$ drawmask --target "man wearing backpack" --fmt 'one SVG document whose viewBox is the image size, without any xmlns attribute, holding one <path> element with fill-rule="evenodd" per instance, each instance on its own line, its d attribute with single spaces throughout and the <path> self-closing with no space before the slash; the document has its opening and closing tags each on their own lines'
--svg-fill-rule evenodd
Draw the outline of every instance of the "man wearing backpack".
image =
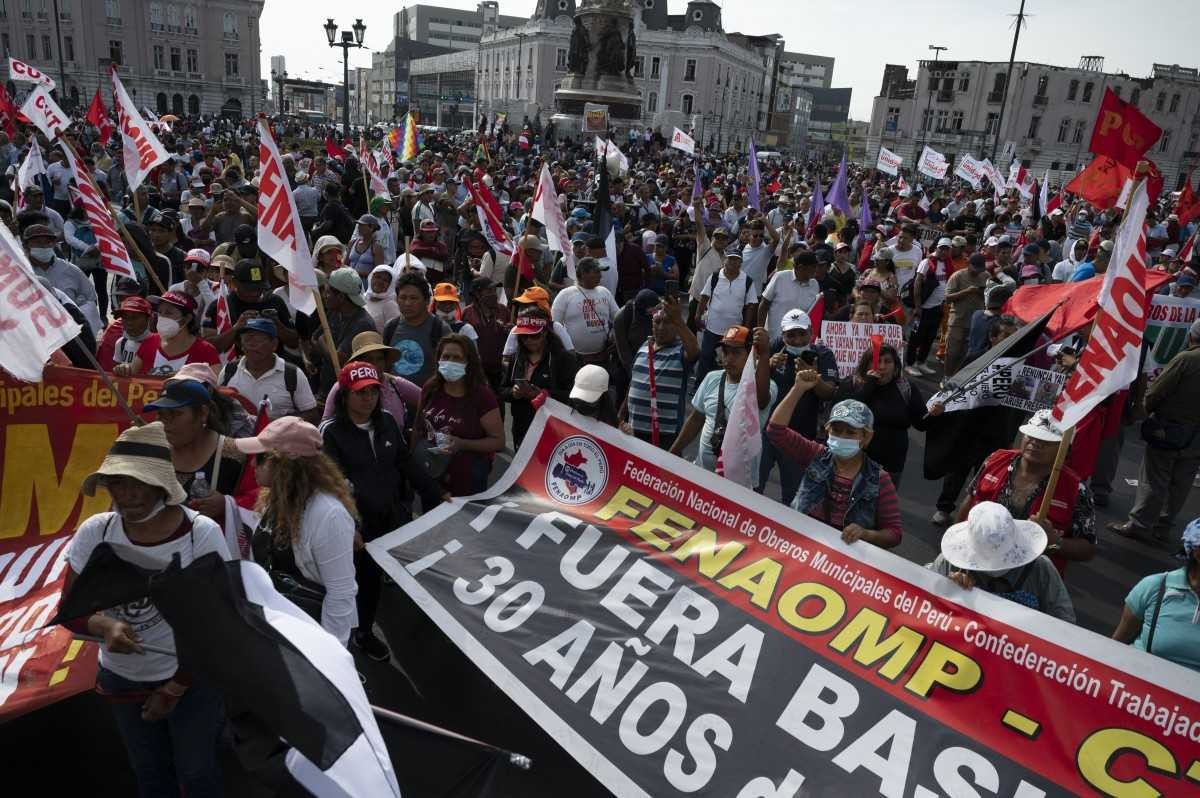
<svg viewBox="0 0 1200 798">
<path fill-rule="evenodd" d="M 912 280 L 911 297 L 904 300 L 914 306 L 913 315 L 915 330 L 909 337 L 905 354 L 906 372 L 909 376 L 918 377 L 934 374 L 936 370 L 924 362 L 933 352 L 933 345 L 940 328 L 943 302 L 946 296 L 946 282 L 954 270 L 951 256 L 952 242 L 950 238 L 941 238 L 930 256 L 921 261 Z"/>
<path fill-rule="evenodd" d="M 219 384 L 234 389 L 255 406 L 265 397 L 269 398 L 268 415 L 272 420 L 287 415 L 297 415 L 314 424 L 320 420 L 317 404 L 307 377 L 294 365 L 285 361 L 277 355 L 278 333 L 274 322 L 267 318 L 252 318 L 237 333 L 238 346 L 243 354 L 238 360 L 227 363 L 220 373 Z"/>
<path fill-rule="evenodd" d="M 734 244 L 725 254 L 722 269 L 712 275 L 702 290 L 697 316 L 703 325 L 700 356 L 697 367 L 696 378 L 697 385 L 710 372 L 716 369 L 716 350 L 727 330 L 733 327 L 745 326 L 752 329 L 756 324 L 758 294 L 752 278 L 741 271 L 742 261 L 742 245 Z"/>
</svg>

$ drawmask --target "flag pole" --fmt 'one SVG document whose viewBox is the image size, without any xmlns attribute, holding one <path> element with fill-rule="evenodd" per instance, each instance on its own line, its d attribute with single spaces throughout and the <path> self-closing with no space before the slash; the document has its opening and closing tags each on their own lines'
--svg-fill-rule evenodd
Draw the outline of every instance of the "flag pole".
<svg viewBox="0 0 1200 798">
<path fill-rule="evenodd" d="M 370 182 L 370 174 L 365 159 L 373 157 L 370 152 L 366 147 L 365 137 L 360 133 L 360 142 L 359 151 L 361 163 L 361 175 L 366 203 L 366 213 L 371 214 L 370 203 L 371 205 Z"/>
<path fill-rule="evenodd" d="M 496 746 L 434 725 L 375 705 L 371 705 L 372 712 L 378 718 L 393 724 L 461 742 L 499 754 L 503 755 L 508 758 L 509 764 L 523 770 L 529 770 L 532 766 L 532 759 L 528 756 L 503 749 Z"/>
<path fill-rule="evenodd" d="M 329 352 L 335 377 L 341 368 L 341 365 L 328 321 L 320 290 L 315 288 L 313 290 L 316 303 L 316 308 L 320 322 L 322 326 L 324 335 L 323 336 Z"/>
<path fill-rule="evenodd" d="M 127 415 L 134 426 L 143 426 L 146 422 L 132 408 L 124 396 L 117 389 L 111 378 L 98 362 L 95 356 L 87 346 L 79 346 L 106 386 L 114 395 L 118 404 Z"/>
<path fill-rule="evenodd" d="M 1045 520 L 1051 505 L 1055 490 L 1075 433 L 1074 425 L 1065 431 L 1059 445 L 1055 460 L 1045 488 L 1040 506 L 1036 515 L 1031 520 L 1040 524 Z"/>
</svg>

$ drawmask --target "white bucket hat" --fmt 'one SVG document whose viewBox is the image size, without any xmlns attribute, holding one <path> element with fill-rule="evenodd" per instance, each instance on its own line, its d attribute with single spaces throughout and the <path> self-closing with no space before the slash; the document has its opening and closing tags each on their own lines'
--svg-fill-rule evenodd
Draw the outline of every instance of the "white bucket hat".
<svg viewBox="0 0 1200 798">
<path fill-rule="evenodd" d="M 1035 522 L 1014 520 L 1006 507 L 994 502 L 980 502 L 970 510 L 967 521 L 950 526 L 941 539 L 941 552 L 946 561 L 957 569 L 981 572 L 991 572 L 1015 569 L 1034 561 L 1046 549 L 1047 537 L 1043 528 Z"/>
<path fill-rule="evenodd" d="M 87 496 L 94 496 L 96 488 L 106 476 L 125 476 L 163 489 L 166 494 L 165 503 L 169 505 L 183 504 L 187 499 L 187 495 L 177 479 L 171 456 L 171 451 L 162 422 L 155 422 L 139 427 L 130 427 L 120 434 L 109 450 L 97 471 L 87 476 L 82 484 L 82 492 Z"/>
<path fill-rule="evenodd" d="M 1043 441 L 1055 443 L 1061 442 L 1063 435 L 1063 430 L 1053 418 L 1049 409 L 1042 409 L 1035 412 L 1027 422 L 1019 427 L 1019 431 L 1025 435 Z"/>
</svg>

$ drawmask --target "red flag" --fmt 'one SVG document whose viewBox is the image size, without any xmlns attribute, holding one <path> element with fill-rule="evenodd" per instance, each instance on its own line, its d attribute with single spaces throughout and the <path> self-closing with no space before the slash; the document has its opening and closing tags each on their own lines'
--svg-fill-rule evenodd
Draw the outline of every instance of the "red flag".
<svg viewBox="0 0 1200 798">
<path fill-rule="evenodd" d="M 1088 150 L 1094 154 L 1107 156 L 1133 170 L 1144 154 L 1162 136 L 1162 130 L 1134 105 L 1119 98 L 1110 88 L 1106 88 L 1094 127 Z"/>
<path fill-rule="evenodd" d="M 1018 288 L 1003 310 L 1023 320 L 1034 320 L 1062 303 L 1046 325 L 1045 333 L 1056 340 L 1082 328 L 1094 318 L 1098 310 L 1098 296 L 1104 280 L 1093 278 L 1078 282 L 1025 286 Z M 1145 285 L 1148 296 L 1152 295 L 1158 287 L 1172 279 L 1174 275 L 1159 271 L 1147 271 L 1145 278 Z"/>
<path fill-rule="evenodd" d="M 513 244 L 500 220 L 502 215 L 497 202 L 486 185 L 481 181 L 473 184 L 469 179 L 466 183 L 479 217 L 483 234 L 493 249 L 510 255 L 514 254 Z"/>
<path fill-rule="evenodd" d="M 824 294 L 820 294 L 807 312 L 810 319 L 810 323 L 811 335 L 814 340 L 819 338 L 823 319 L 825 299 L 824 301 Z"/>
<path fill-rule="evenodd" d="M 1132 178 L 1132 170 L 1110 157 L 1101 155 L 1093 159 L 1082 172 L 1075 176 L 1064 189 L 1082 198 L 1099 208 L 1106 209 L 1113 207 L 1120 195 L 1127 179 Z"/>
<path fill-rule="evenodd" d="M 1042 210 L 1044 214 L 1048 215 L 1061 206 L 1063 201 L 1063 192 L 1059 191 L 1056 195 L 1047 201 L 1046 208 Z"/>
<path fill-rule="evenodd" d="M 17 116 L 17 111 L 8 95 L 7 90 L 0 84 L 0 125 L 11 140 L 16 136 L 15 120 Z"/>
<path fill-rule="evenodd" d="M 1186 264 L 1189 262 L 1193 254 L 1196 237 L 1195 232 L 1193 235 L 1189 238 L 1184 247 L 1179 254 L 1180 261 Z"/>
<path fill-rule="evenodd" d="M 1174 211 L 1178 218 L 1178 222 L 1181 227 L 1200 214 L 1200 198 L 1193 191 L 1191 183 L 1191 174 L 1185 179 L 1183 188 L 1175 204 Z"/>
<path fill-rule="evenodd" d="M 328 156 L 337 160 L 340 161 L 344 160 L 344 151 L 339 149 L 331 137 L 327 137 L 325 141 L 325 149 Z"/>
<path fill-rule="evenodd" d="M 85 119 L 99 130 L 99 143 L 106 148 L 110 139 L 116 127 L 111 120 L 103 102 L 99 89 L 97 88 Z"/>
</svg>

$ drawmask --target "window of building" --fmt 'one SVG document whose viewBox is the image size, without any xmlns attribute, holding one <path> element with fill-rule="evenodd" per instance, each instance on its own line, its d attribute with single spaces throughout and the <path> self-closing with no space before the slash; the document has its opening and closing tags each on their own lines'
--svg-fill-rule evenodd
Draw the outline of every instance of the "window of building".
<svg viewBox="0 0 1200 798">
<path fill-rule="evenodd" d="M 634 60 L 633 77 L 640 78 L 644 77 L 644 56 L 637 56 Z"/>
<path fill-rule="evenodd" d="M 1065 117 L 1060 123 L 1057 138 L 1057 143 L 1065 143 L 1070 132 L 1071 120 Z"/>
<path fill-rule="evenodd" d="M 184 114 L 184 101 L 181 94 L 176 93 L 172 97 L 171 105 L 173 114 L 180 115 Z"/>
<path fill-rule="evenodd" d="M 1094 83 L 1089 81 L 1084 86 L 1082 98 L 1082 101 L 1086 103 L 1091 102 L 1094 88 Z"/>
<path fill-rule="evenodd" d="M 200 100 L 198 96 L 193 94 L 188 97 L 188 114 L 196 115 L 200 113 Z"/>
<path fill-rule="evenodd" d="M 231 77 L 236 77 L 239 73 L 239 61 L 237 53 L 225 53 L 225 75 Z"/>
<path fill-rule="evenodd" d="M 73 44 L 73 37 L 69 36 L 63 36 L 63 56 L 66 61 L 74 61 L 75 59 Z"/>
<path fill-rule="evenodd" d="M 1173 94 L 1170 102 L 1169 111 L 1173 113 L 1177 111 L 1180 103 L 1181 97 L 1182 96 L 1178 93 Z"/>
<path fill-rule="evenodd" d="M 657 93 L 653 92 L 650 92 L 647 97 L 646 108 L 646 112 L 653 113 L 657 111 Z"/>
<path fill-rule="evenodd" d="M 1042 75 L 1038 77 L 1037 84 L 1036 96 L 1042 97 L 1046 96 L 1046 91 L 1047 93 L 1049 79 L 1047 75 Z"/>
<path fill-rule="evenodd" d="M 1027 135 L 1030 138 L 1037 138 L 1042 118 L 1041 116 L 1032 116 L 1030 122 L 1029 129 Z"/>
<path fill-rule="evenodd" d="M 179 31 L 180 27 L 180 13 L 178 7 L 172 4 L 167 7 L 167 20 L 168 29 L 175 32 Z"/>
<path fill-rule="evenodd" d="M 568 50 L 565 48 L 557 48 L 556 53 L 556 70 L 561 71 L 566 71 L 568 64 Z"/>
<path fill-rule="evenodd" d="M 922 130 L 926 132 L 930 131 L 932 123 L 934 117 L 931 109 L 926 109 L 923 114 L 922 126 Z"/>
<path fill-rule="evenodd" d="M 655 79 L 660 78 L 661 72 L 661 57 L 651 57 L 650 78 Z"/>
<path fill-rule="evenodd" d="M 198 56 L 198 51 L 190 47 L 187 51 L 187 71 L 190 73 L 199 73 Z"/>
<path fill-rule="evenodd" d="M 949 115 L 947 110 L 938 110 L 936 113 L 936 130 L 940 132 L 947 130 L 948 118 Z"/>
<path fill-rule="evenodd" d="M 163 10 L 161 4 L 157 3 L 150 4 L 150 25 L 152 31 L 158 31 L 162 30 L 164 26 L 163 19 Z"/>
<path fill-rule="evenodd" d="M 1163 111 L 1166 99 L 1166 92 L 1159 92 L 1156 97 L 1155 106 L 1155 110 L 1160 112 Z"/>
<path fill-rule="evenodd" d="M 953 130 L 958 131 L 963 130 L 965 112 L 957 110 L 953 112 L 951 126 Z"/>
<path fill-rule="evenodd" d="M 113 65 L 119 65 L 123 64 L 123 46 L 121 40 L 109 40 L 109 59 Z"/>
<path fill-rule="evenodd" d="M 120 0 L 105 0 L 105 10 L 107 20 L 119 22 L 121 18 Z"/>
<path fill-rule="evenodd" d="M 1140 98 L 1140 88 L 1135 88 L 1132 90 L 1130 102 L 1135 106 L 1139 104 Z"/>
<path fill-rule="evenodd" d="M 1051 170 L 1056 171 L 1060 168 L 1060 161 L 1052 161 L 1050 167 Z"/>
<path fill-rule="evenodd" d="M 226 37 L 237 37 L 238 33 L 236 19 L 233 13 L 225 13 L 223 19 L 223 31 Z"/>
<path fill-rule="evenodd" d="M 1074 133 L 1072 137 L 1072 144 L 1081 144 L 1087 124 L 1085 120 L 1078 120 L 1076 123 Z"/>
<path fill-rule="evenodd" d="M 53 54 L 51 42 L 51 37 L 48 35 L 42 35 L 42 52 L 44 60 L 49 61 L 53 59 Z"/>
<path fill-rule="evenodd" d="M 156 112 L 161 115 L 168 112 L 168 102 L 166 93 L 161 93 L 156 94 Z"/>
<path fill-rule="evenodd" d="M 1168 130 L 1164 130 L 1162 136 L 1159 141 L 1158 151 L 1161 153 L 1166 153 L 1170 147 L 1172 136 L 1172 131 Z"/>
<path fill-rule="evenodd" d="M 37 60 L 36 37 L 32 34 L 26 34 L 27 56 L 30 60 Z"/>
<path fill-rule="evenodd" d="M 153 45 L 153 61 L 155 69 L 165 69 L 165 51 L 163 45 Z"/>
<path fill-rule="evenodd" d="M 1080 83 L 1078 80 L 1072 79 L 1069 84 L 1067 96 L 1067 101 L 1075 101 L 1077 97 Z"/>
<path fill-rule="evenodd" d="M 171 47 L 170 54 L 170 69 L 177 72 L 182 71 L 182 55 L 180 47 Z"/>
<path fill-rule="evenodd" d="M 685 67 L 683 80 L 692 82 L 696 80 L 696 69 L 697 63 L 695 59 L 687 59 L 685 63 Z"/>
<path fill-rule="evenodd" d="M 196 10 L 194 6 L 189 5 L 184 9 L 183 20 L 183 26 L 186 31 L 197 31 L 196 18 Z"/>
<path fill-rule="evenodd" d="M 964 77 L 959 80 L 958 91 L 960 92 L 964 92 L 968 91 L 969 87 L 969 78 Z"/>
<path fill-rule="evenodd" d="M 693 95 L 689 94 L 683 94 L 681 100 L 681 109 L 684 114 L 689 114 L 693 113 Z"/>
<path fill-rule="evenodd" d="M 0 20 L 7 20 L 7 0 L 0 0 Z"/>
<path fill-rule="evenodd" d="M 8 57 L 11 51 L 10 40 L 9 34 L 6 32 L 1 34 L 0 35 L 0 47 L 3 51 L 3 56 Z"/>
</svg>

